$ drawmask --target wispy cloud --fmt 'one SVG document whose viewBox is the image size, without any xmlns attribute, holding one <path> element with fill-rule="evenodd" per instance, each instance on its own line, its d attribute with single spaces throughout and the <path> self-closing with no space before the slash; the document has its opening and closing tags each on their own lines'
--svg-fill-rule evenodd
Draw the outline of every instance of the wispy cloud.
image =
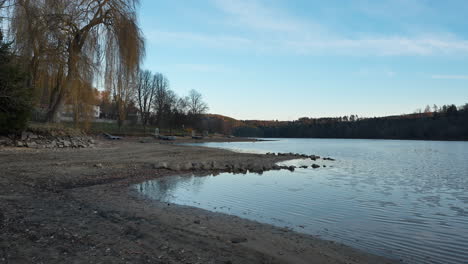
<svg viewBox="0 0 468 264">
<path fill-rule="evenodd" d="M 216 64 L 200 64 L 186 63 L 182 63 L 180 64 L 176 64 L 172 65 L 179 70 L 202 73 L 221 73 L 232 72 L 233 70 L 224 65 Z"/>
<path fill-rule="evenodd" d="M 242 25 L 242 27 L 257 31 L 262 30 L 260 36 L 250 40 L 250 45 L 263 45 L 267 49 L 277 48 L 304 54 L 321 54 L 366 55 L 390 56 L 401 55 L 436 55 L 459 54 L 468 54 L 468 41 L 449 34 L 432 34 L 422 33 L 416 36 L 378 36 L 372 35 L 364 36 L 346 37 L 312 20 L 303 21 L 284 12 L 276 9 L 257 0 L 212 0 L 219 9 L 227 14 L 230 21 L 234 21 L 236 25 Z M 416 8 L 408 1 L 398 0 L 398 6 L 411 6 L 415 9 L 420 10 L 424 8 L 419 3 Z M 390 1 L 385 1 L 388 6 Z M 368 6 L 374 6 L 366 2 Z"/>
<path fill-rule="evenodd" d="M 430 38 L 422 37 L 411 38 L 407 37 L 375 37 L 356 39 L 324 39 L 302 40 L 286 41 L 287 45 L 294 48 L 299 52 L 312 54 L 320 52 L 335 53 L 345 55 L 376 55 L 383 56 L 406 55 L 444 55 L 456 53 L 468 54 L 468 41 L 457 39 L 443 39 L 435 36 Z"/>
<path fill-rule="evenodd" d="M 173 32 L 154 30 L 147 33 L 146 36 L 147 40 L 153 43 L 168 43 L 178 45 L 200 45 L 208 47 L 236 48 L 251 45 L 252 40 L 245 38 L 236 36 L 226 35 L 212 35 L 196 33 L 188 32 Z"/>
<path fill-rule="evenodd" d="M 213 33 L 184 31 L 186 32 L 154 30 L 147 33 L 147 39 L 152 43 L 160 43 L 183 46 L 193 46 L 224 49 L 242 49 L 253 51 L 309 55 L 378 56 L 468 56 L 468 40 L 449 33 L 441 33 L 433 34 L 425 32 L 411 35 L 385 35 L 365 34 L 353 32 L 345 36 L 314 21 L 310 20 L 305 21 L 289 14 L 282 10 L 272 7 L 259 0 L 211 0 L 215 7 L 225 14 L 224 20 L 219 22 L 237 28 L 231 32 L 223 28 L 225 33 L 219 34 Z M 405 0 L 398 0 L 403 4 L 407 4 Z M 238 32 L 239 26 L 242 30 L 242 34 Z"/>
<path fill-rule="evenodd" d="M 461 80 L 468 80 L 468 75 L 432 75 L 431 77 L 434 79 L 444 79 Z"/>
<path fill-rule="evenodd" d="M 254 0 L 247 1 L 243 0 L 212 0 L 215 5 L 229 16 L 228 21 L 235 25 L 240 25 L 252 29 L 263 30 L 269 32 L 294 33 L 303 33 L 307 29 L 319 30 L 320 26 L 309 22 L 299 20 L 279 10 L 276 10 L 270 6 L 266 7 L 262 2 Z"/>
</svg>

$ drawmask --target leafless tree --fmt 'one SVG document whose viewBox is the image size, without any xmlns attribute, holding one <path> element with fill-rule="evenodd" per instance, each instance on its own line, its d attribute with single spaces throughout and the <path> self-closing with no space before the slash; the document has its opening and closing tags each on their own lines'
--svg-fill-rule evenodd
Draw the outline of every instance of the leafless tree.
<svg viewBox="0 0 468 264">
<path fill-rule="evenodd" d="M 202 96 L 199 92 L 195 90 L 191 90 L 189 93 L 187 100 L 189 112 L 189 114 L 196 115 L 200 115 L 206 113 L 209 109 L 206 103 L 203 101 Z"/>
<path fill-rule="evenodd" d="M 161 125 L 162 119 L 163 119 L 163 115 L 168 104 L 171 99 L 169 95 L 169 83 L 167 79 L 164 75 L 160 73 L 156 73 L 155 76 L 156 92 L 155 94 L 154 107 L 156 114 L 156 121 L 157 125 Z"/>
<path fill-rule="evenodd" d="M 151 110 L 156 92 L 156 76 L 151 73 L 151 71 L 146 70 L 139 72 L 137 81 L 136 86 L 136 93 L 137 97 L 136 99 L 139 108 L 141 120 L 145 131 L 151 115 Z"/>
</svg>

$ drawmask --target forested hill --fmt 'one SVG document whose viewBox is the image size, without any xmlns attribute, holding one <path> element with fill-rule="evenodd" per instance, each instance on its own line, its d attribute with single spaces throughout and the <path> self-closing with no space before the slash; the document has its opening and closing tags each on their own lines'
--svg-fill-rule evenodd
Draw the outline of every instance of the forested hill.
<svg viewBox="0 0 468 264">
<path fill-rule="evenodd" d="M 414 139 L 437 140 L 468 140 L 468 103 L 463 106 L 458 108 L 454 105 L 444 106 L 434 111 L 428 111 L 412 114 L 405 115 L 374 118 L 359 118 L 353 115 L 349 116 L 333 118 L 300 118 L 299 120 L 287 122 L 283 121 L 243 121 L 244 126 L 238 126 L 233 129 L 234 136 L 247 137 L 284 138 L 357 138 L 380 139 Z"/>
</svg>

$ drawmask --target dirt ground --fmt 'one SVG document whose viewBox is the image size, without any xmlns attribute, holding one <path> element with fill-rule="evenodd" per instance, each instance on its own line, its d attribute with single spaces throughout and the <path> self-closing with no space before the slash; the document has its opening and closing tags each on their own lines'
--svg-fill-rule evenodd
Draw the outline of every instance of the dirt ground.
<svg viewBox="0 0 468 264">
<path fill-rule="evenodd" d="M 272 164 L 292 157 L 236 153 L 225 150 L 176 145 L 150 139 L 135 139 L 117 141 L 97 140 L 98 147 L 90 149 L 66 149 L 44 150 L 16 148 L 0 148 L 0 263 L 392 263 L 392 261 L 364 253 L 339 244 L 322 240 L 285 229 L 191 207 L 186 207 L 146 200 L 131 190 L 130 185 L 150 179 L 184 173 L 192 173 L 153 168 L 156 162 L 178 163 L 183 162 L 227 162 Z M 196 171 L 201 174 L 209 171 Z"/>
</svg>

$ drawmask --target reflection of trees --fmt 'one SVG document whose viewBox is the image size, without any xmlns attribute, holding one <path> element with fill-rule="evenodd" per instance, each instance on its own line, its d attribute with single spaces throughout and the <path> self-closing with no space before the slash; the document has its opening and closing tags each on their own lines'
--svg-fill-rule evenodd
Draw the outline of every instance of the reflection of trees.
<svg viewBox="0 0 468 264">
<path fill-rule="evenodd" d="M 154 200 L 163 201 L 167 202 L 172 201 L 176 193 L 180 191 L 180 189 L 186 188 L 196 193 L 200 192 L 205 181 L 208 175 L 199 175 L 189 174 L 191 175 L 172 176 L 166 177 L 159 179 L 147 181 L 141 183 L 136 185 L 136 189 L 141 193 L 146 196 Z"/>
</svg>

